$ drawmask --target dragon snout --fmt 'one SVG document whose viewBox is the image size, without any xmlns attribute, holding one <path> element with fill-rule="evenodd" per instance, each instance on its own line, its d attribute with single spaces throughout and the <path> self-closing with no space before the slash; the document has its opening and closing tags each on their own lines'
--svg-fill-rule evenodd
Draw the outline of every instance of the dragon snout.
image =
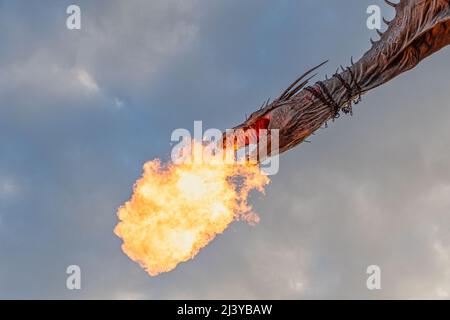
<svg viewBox="0 0 450 320">
<path fill-rule="evenodd" d="M 262 135 L 266 133 L 270 123 L 270 116 L 266 115 L 261 117 L 255 121 L 253 121 L 250 123 L 247 121 L 240 125 L 223 133 L 223 145 L 227 147 L 233 146 L 236 150 L 247 146 L 253 144 L 258 144 Z"/>
</svg>

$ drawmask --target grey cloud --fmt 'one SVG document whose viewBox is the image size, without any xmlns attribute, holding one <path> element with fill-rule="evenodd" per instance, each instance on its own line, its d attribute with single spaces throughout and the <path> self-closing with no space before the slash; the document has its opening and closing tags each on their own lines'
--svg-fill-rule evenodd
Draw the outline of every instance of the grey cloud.
<svg viewBox="0 0 450 320">
<path fill-rule="evenodd" d="M 343 117 L 315 136 L 312 141 L 282 156 L 279 175 L 274 176 L 263 197 L 255 195 L 252 200 L 262 222 L 255 227 L 236 222 L 191 261 L 180 265 L 172 272 L 152 278 L 120 251 L 120 240 L 113 235 L 116 208 L 127 200 L 144 161 L 157 157 L 168 159 L 170 131 L 179 127 L 191 128 L 193 120 L 204 120 L 204 126 L 225 128 L 234 125 L 270 96 L 274 96 L 301 72 L 329 57 L 332 61 L 321 72 L 334 72 L 336 66 L 367 50 L 372 32 L 365 28 L 365 8 L 374 1 L 327 1 L 218 1 L 80 1 L 83 12 L 83 33 L 71 33 L 64 29 L 65 3 L 49 2 L 38 5 L 22 1 L 2 3 L 0 73 L 0 297 L 5 298 L 343 298 L 446 298 L 450 292 L 449 258 L 450 154 L 448 148 L 450 139 L 449 80 L 445 73 L 448 62 L 448 49 L 432 57 L 416 69 L 364 97 L 352 117 Z M 83 289 L 78 292 L 65 290 L 65 267 L 71 263 L 82 266 Z M 382 269 L 382 291 L 366 290 L 366 266 L 377 263 Z M 10 194 L 12 180 L 16 187 L 13 199 Z M 26 6 L 33 6 L 33 14 L 27 13 Z M 384 8 L 387 18 L 393 13 Z"/>
</svg>

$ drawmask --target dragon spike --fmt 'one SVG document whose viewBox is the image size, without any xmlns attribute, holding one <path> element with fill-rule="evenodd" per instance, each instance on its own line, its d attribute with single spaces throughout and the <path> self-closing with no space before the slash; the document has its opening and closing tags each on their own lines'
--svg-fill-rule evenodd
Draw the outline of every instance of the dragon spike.
<svg viewBox="0 0 450 320">
<path fill-rule="evenodd" d="M 270 101 L 270 97 L 269 97 L 266 102 L 265 104 L 266 108 L 268 106 Z"/>
<path fill-rule="evenodd" d="M 373 46 L 375 43 L 375 41 L 371 38 L 370 37 L 370 41 Z"/>
<path fill-rule="evenodd" d="M 398 4 L 392 2 L 388 0 L 384 0 L 388 5 L 394 8 L 396 8 Z"/>
<path fill-rule="evenodd" d="M 328 79 L 328 75 L 326 73 L 325 78 L 327 81 Z"/>
<path fill-rule="evenodd" d="M 344 72 L 345 72 L 345 70 L 343 66 L 341 65 L 340 64 L 341 71 Z"/>
<path fill-rule="evenodd" d="M 391 21 L 386 20 L 383 16 L 383 21 L 388 27 L 391 23 Z"/>
<path fill-rule="evenodd" d="M 354 65 L 353 56 L 351 56 L 351 65 Z"/>
<path fill-rule="evenodd" d="M 381 37 L 383 36 L 383 33 L 378 29 L 376 29 L 377 34 Z"/>
<path fill-rule="evenodd" d="M 317 66 L 307 71 L 302 75 L 287 88 L 280 96 L 277 100 L 281 101 L 289 92 L 292 88 L 294 88 L 297 84 L 298 83 L 311 73 L 319 68 L 328 62 L 330 60 L 326 60 Z"/>
<path fill-rule="evenodd" d="M 317 73 L 316 73 L 312 75 L 296 87 L 289 92 L 285 97 L 285 99 L 289 99 L 290 98 L 294 95 L 306 85 L 311 79 L 317 75 Z"/>
</svg>

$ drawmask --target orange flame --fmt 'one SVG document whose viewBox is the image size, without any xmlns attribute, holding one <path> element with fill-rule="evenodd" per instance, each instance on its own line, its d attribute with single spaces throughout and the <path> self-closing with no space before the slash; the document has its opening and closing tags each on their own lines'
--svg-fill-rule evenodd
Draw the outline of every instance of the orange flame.
<svg viewBox="0 0 450 320">
<path fill-rule="evenodd" d="M 261 172 L 257 165 L 247 163 L 231 164 L 203 161 L 201 163 L 163 164 L 157 159 L 144 164 L 143 177 L 136 182 L 131 200 L 118 209 L 119 222 L 114 231 L 116 235 L 123 239 L 122 250 L 133 260 L 137 262 L 152 276 L 173 270 L 178 264 L 192 258 L 218 234 L 222 233 L 233 220 L 245 220 L 251 223 L 256 223 L 260 220 L 247 202 L 250 191 L 256 189 L 263 194 L 265 185 L 269 183 L 269 178 Z"/>
</svg>

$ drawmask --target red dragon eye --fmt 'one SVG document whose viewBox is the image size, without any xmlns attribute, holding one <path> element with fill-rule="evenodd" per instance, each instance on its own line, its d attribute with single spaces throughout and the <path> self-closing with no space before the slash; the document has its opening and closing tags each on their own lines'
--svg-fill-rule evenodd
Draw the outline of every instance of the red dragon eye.
<svg viewBox="0 0 450 320">
<path fill-rule="evenodd" d="M 270 122 L 270 119 L 268 117 L 264 117 L 260 119 L 255 123 L 255 129 L 257 132 L 262 129 L 267 129 Z"/>
<path fill-rule="evenodd" d="M 270 122 L 270 118 L 266 116 L 259 119 L 259 120 L 255 122 L 252 129 L 254 129 L 256 133 L 257 142 L 259 142 L 260 132 L 260 130 L 267 129 Z"/>
</svg>

